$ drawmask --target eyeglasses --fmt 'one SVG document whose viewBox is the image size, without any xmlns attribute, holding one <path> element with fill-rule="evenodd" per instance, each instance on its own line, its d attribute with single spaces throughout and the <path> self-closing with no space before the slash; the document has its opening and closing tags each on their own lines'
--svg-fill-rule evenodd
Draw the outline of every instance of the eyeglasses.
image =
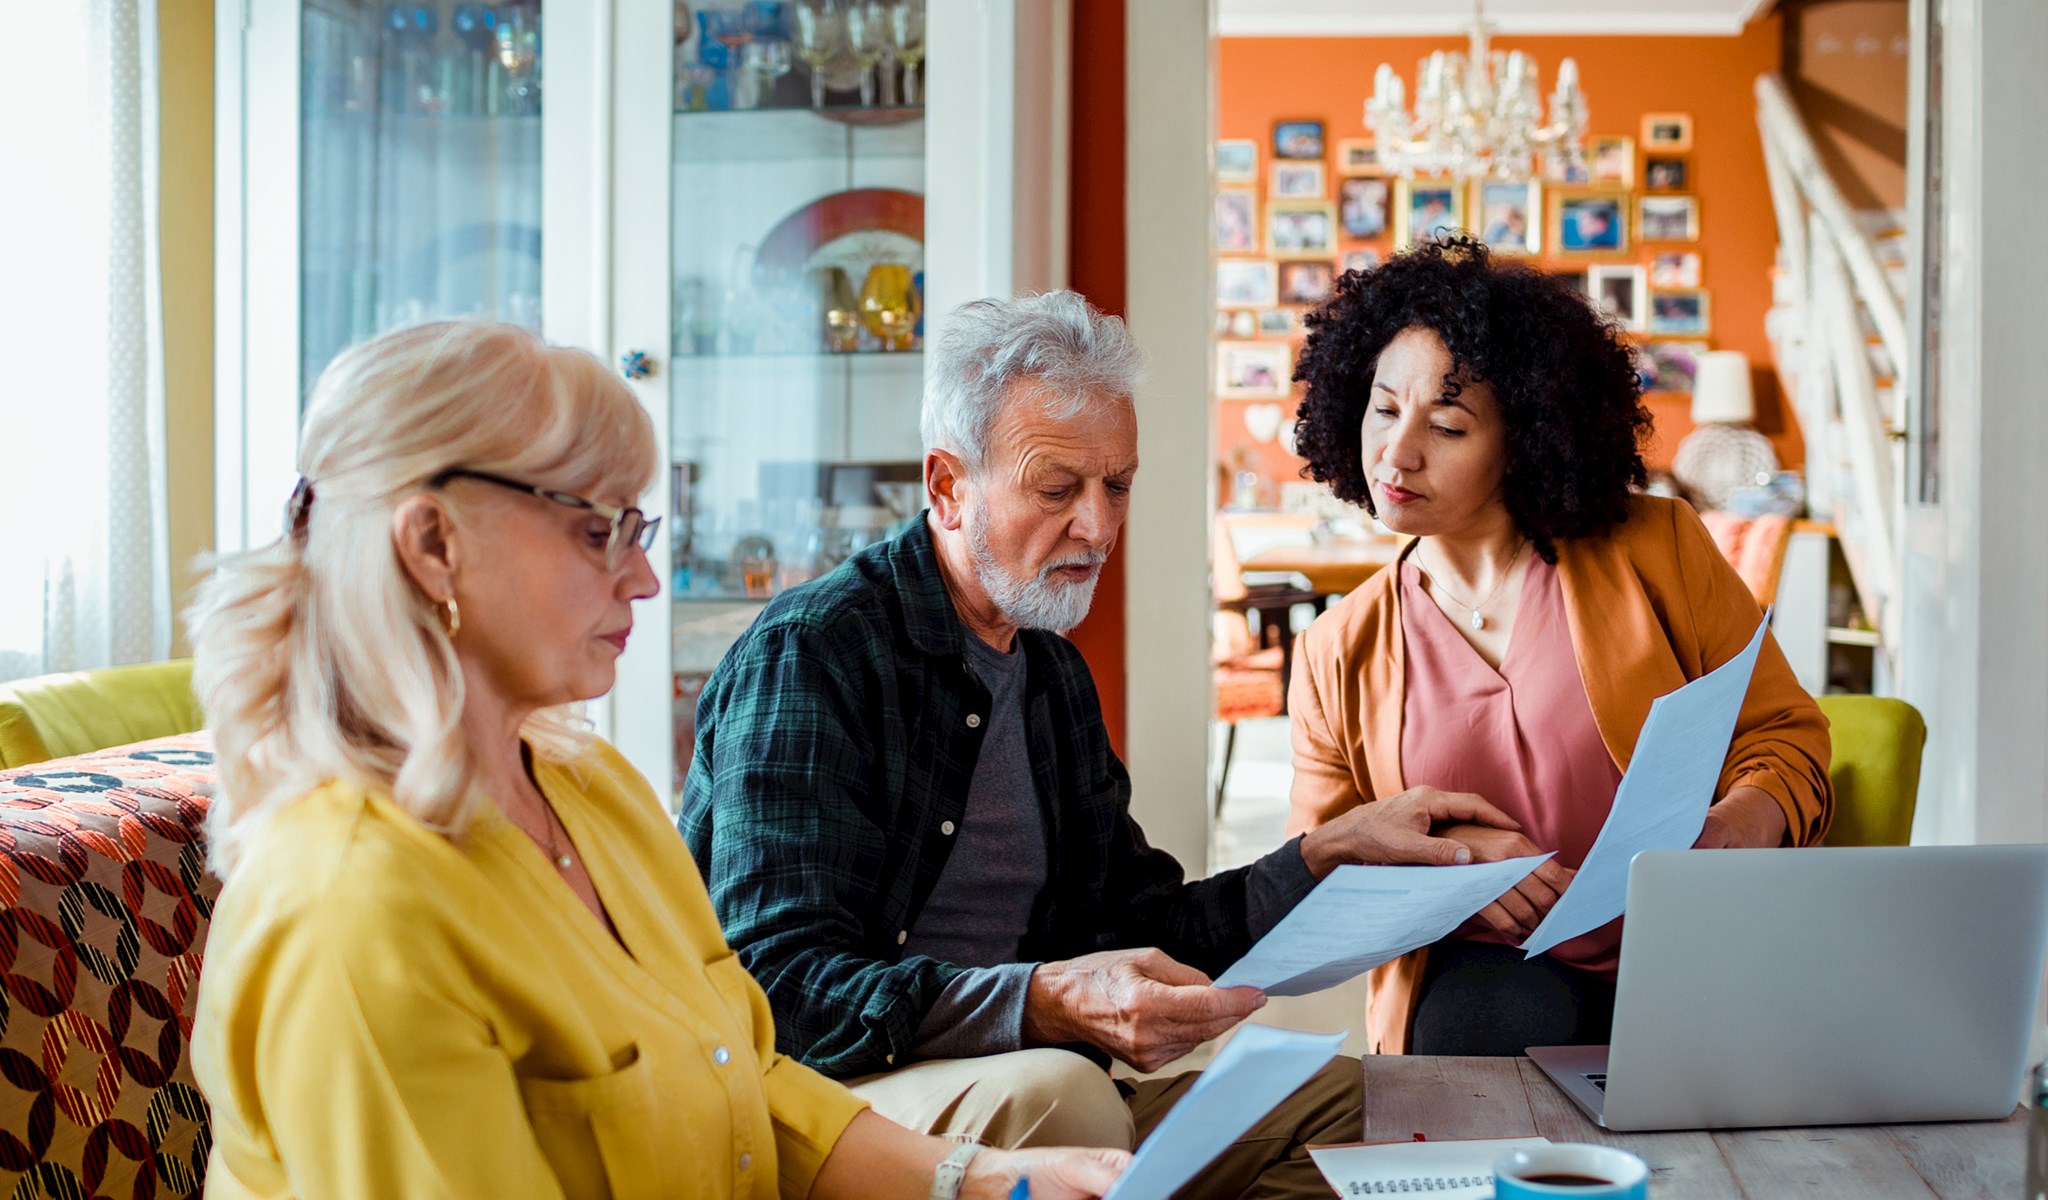
<svg viewBox="0 0 2048 1200">
<path fill-rule="evenodd" d="M 530 494 L 563 506 L 588 511 L 611 522 L 605 549 L 606 571 L 616 571 L 627 546 L 637 545 L 643 552 L 652 549 L 660 517 L 649 518 L 638 507 L 616 508 L 566 492 L 529 484 L 489 473 L 463 468 L 448 468 L 429 480 L 428 486 L 437 489 L 456 478 L 466 478 L 488 483 L 511 490 Z"/>
</svg>

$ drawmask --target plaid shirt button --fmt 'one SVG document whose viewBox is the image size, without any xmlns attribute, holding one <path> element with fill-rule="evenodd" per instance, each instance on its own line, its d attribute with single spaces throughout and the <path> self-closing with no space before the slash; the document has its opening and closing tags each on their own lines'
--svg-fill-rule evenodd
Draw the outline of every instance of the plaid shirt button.
<svg viewBox="0 0 2048 1200">
<path fill-rule="evenodd" d="M 969 714 L 966 718 L 965 722 L 968 728 L 977 728 L 980 726 L 982 719 L 978 714 Z"/>
<path fill-rule="evenodd" d="M 949 836 L 955 832 L 956 827 L 953 821 L 943 821 L 940 827 L 941 834 Z"/>
</svg>

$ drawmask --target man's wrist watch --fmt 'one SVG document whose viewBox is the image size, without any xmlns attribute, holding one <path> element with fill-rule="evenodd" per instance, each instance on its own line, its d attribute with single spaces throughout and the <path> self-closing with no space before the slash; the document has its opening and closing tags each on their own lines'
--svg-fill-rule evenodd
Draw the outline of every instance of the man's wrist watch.
<svg viewBox="0 0 2048 1200">
<path fill-rule="evenodd" d="M 963 1142 L 937 1164 L 928 1200 L 957 1200 L 969 1165 L 984 1147 L 974 1142 Z"/>
</svg>

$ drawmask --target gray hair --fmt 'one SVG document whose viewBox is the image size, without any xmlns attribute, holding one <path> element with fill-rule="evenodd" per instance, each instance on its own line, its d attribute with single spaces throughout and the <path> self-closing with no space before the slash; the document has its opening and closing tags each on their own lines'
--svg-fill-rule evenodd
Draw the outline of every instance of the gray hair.
<svg viewBox="0 0 2048 1200">
<path fill-rule="evenodd" d="M 931 359 L 920 421 L 925 449 L 946 449 L 959 454 L 974 468 L 986 463 L 989 437 L 1013 384 L 1028 380 L 1045 390 L 1048 415 L 1063 421 L 1108 398 L 1130 398 L 1144 373 L 1144 354 L 1121 320 L 1098 311 L 1074 291 L 1061 290 L 1009 299 L 980 299 L 963 305 L 949 313 Z"/>
</svg>

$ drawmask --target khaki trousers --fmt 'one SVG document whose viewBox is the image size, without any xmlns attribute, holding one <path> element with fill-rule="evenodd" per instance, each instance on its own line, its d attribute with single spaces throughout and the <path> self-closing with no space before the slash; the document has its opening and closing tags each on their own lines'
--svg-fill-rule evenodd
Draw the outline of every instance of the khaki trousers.
<svg viewBox="0 0 2048 1200">
<path fill-rule="evenodd" d="M 1002 1148 L 1062 1145 L 1134 1149 L 1199 1077 L 1197 1072 L 1150 1080 L 1114 1080 L 1095 1063 L 1067 1050 L 1037 1048 L 973 1059 L 927 1061 L 887 1073 L 850 1080 L 847 1085 L 882 1115 L 919 1132 L 978 1141 Z M 1338 1057 L 1246 1132 L 1176 1195 L 1180 1198 L 1251 1197 L 1266 1200 L 1329 1196 L 1333 1193 L 1306 1153 L 1307 1146 L 1355 1142 L 1363 1136 L 1362 1067 L 1356 1058 Z"/>
</svg>

